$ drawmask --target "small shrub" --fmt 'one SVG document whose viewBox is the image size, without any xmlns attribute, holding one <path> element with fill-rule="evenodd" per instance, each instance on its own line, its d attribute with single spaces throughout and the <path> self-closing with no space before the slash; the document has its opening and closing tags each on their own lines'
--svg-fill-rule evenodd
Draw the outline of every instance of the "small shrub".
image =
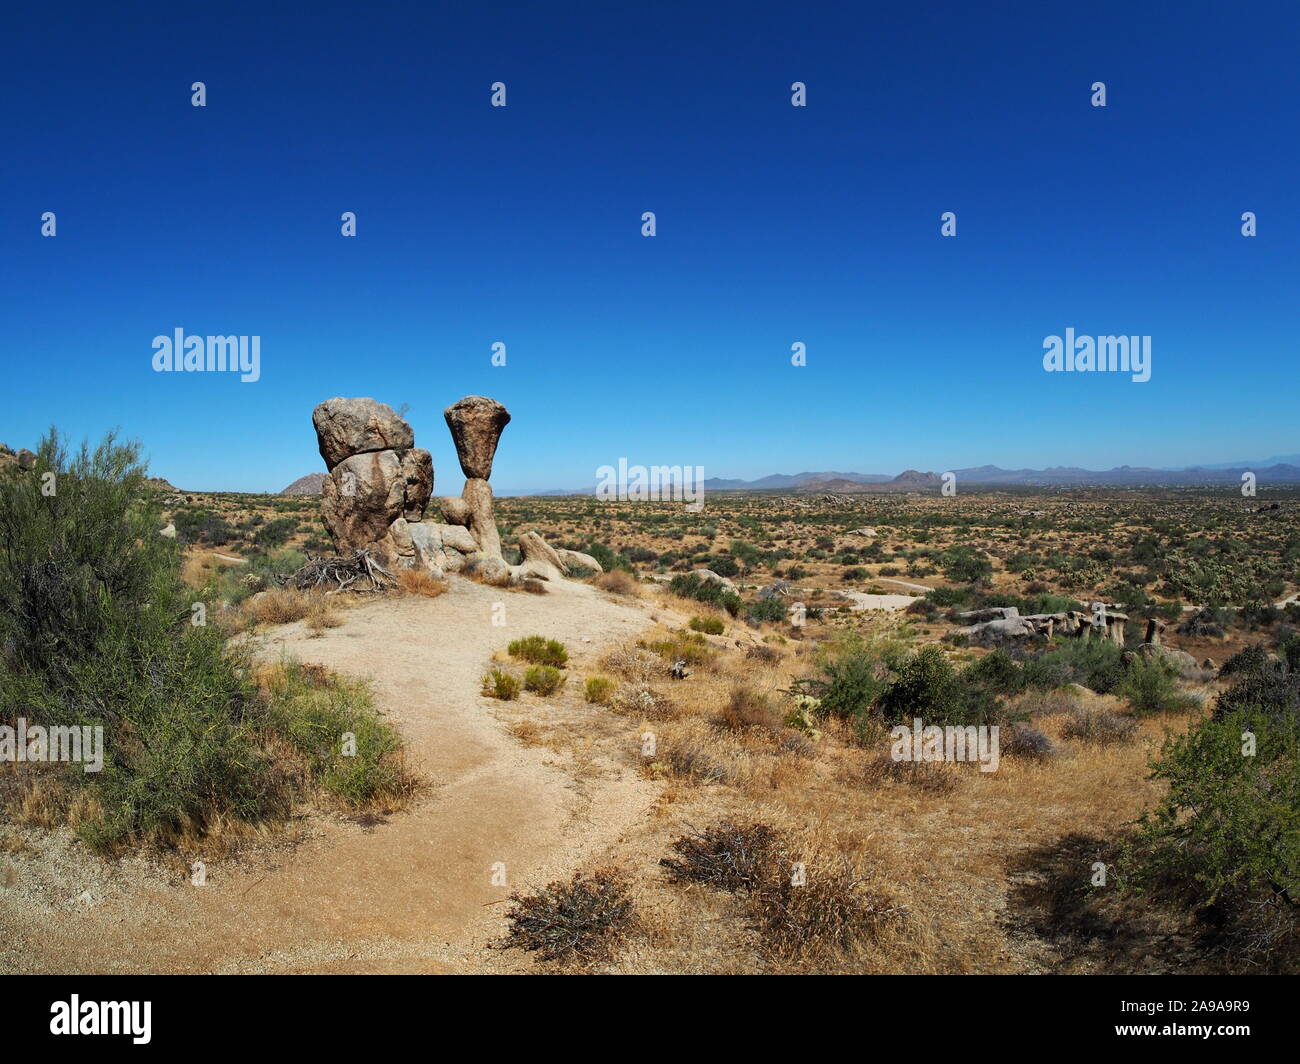
<svg viewBox="0 0 1300 1064">
<path fill-rule="evenodd" d="M 723 707 L 718 718 L 718 723 L 727 730 L 738 732 L 754 728 L 777 730 L 781 724 L 781 715 L 765 695 L 742 686 L 732 688 L 727 702 Z"/>
<path fill-rule="evenodd" d="M 669 586 L 671 592 L 682 597 L 704 602 L 724 610 L 732 617 L 738 616 L 743 605 L 743 601 L 735 591 L 716 581 L 710 580 L 692 573 L 675 576 Z"/>
<path fill-rule="evenodd" d="M 1235 673 L 1242 673 L 1256 671 L 1263 668 L 1269 664 L 1271 660 L 1269 653 L 1263 645 L 1256 644 L 1245 648 L 1227 659 L 1220 670 L 1220 676 L 1229 676 Z"/>
<path fill-rule="evenodd" d="M 591 581 L 594 586 L 611 593 L 624 596 L 639 596 L 640 592 L 639 584 L 635 576 L 627 570 L 619 568 L 598 575 Z"/>
<path fill-rule="evenodd" d="M 1000 732 L 999 737 L 1000 753 L 1032 760 L 1045 760 L 1055 753 L 1055 746 L 1044 733 L 1022 722 L 1015 722 Z"/>
<path fill-rule="evenodd" d="M 697 741 L 688 739 L 678 742 L 671 742 L 666 750 L 661 743 L 657 762 L 664 764 L 672 775 L 704 783 L 725 783 L 728 777 L 727 769 Z"/>
<path fill-rule="evenodd" d="M 716 651 L 707 643 L 701 634 L 688 635 L 683 633 L 667 639 L 638 644 L 651 651 L 670 664 L 683 659 L 688 665 L 699 666 L 706 665 L 716 657 Z"/>
<path fill-rule="evenodd" d="M 1024 663 L 1022 667 L 1025 684 L 1029 687 L 1053 689 L 1072 683 L 1078 683 L 1100 694 L 1113 693 L 1123 680 L 1122 649 L 1109 640 L 1095 639 L 1070 639 L 1065 642 Z"/>
<path fill-rule="evenodd" d="M 447 582 L 436 578 L 433 574 L 423 569 L 403 569 L 397 571 L 398 584 L 404 592 L 432 598 L 442 595 L 447 589 Z"/>
<path fill-rule="evenodd" d="M 720 618 L 702 618 L 694 615 L 687 624 L 694 631 L 712 635 L 722 635 L 724 631 L 724 624 Z"/>
<path fill-rule="evenodd" d="M 257 594 L 244 601 L 241 612 L 249 623 L 274 625 L 290 623 L 304 619 L 312 609 L 315 596 L 307 592 L 278 587 Z"/>
<path fill-rule="evenodd" d="M 1127 742 L 1133 739 L 1139 724 L 1133 717 L 1121 715 L 1107 710 L 1096 710 L 1084 708 L 1076 708 L 1062 728 L 1063 737 L 1104 745 Z"/>
<path fill-rule="evenodd" d="M 1190 698 L 1179 693 L 1175 687 L 1173 667 L 1161 658 L 1148 658 L 1140 657 L 1133 661 L 1120 685 L 1117 693 L 1126 699 L 1138 716 L 1185 709 L 1194 704 Z"/>
<path fill-rule="evenodd" d="M 1140 834 L 1128 854 L 1132 887 L 1143 891 L 1173 882 L 1189 893 L 1194 903 L 1220 906 L 1234 922 L 1250 925 L 1270 909 L 1286 916 L 1283 925 L 1255 934 L 1251 950 L 1265 957 L 1289 938 L 1293 946 L 1300 923 L 1294 899 L 1300 896 L 1300 719 L 1293 715 L 1277 717 L 1256 709 L 1245 709 L 1200 722 L 1183 735 L 1170 736 L 1152 773 L 1168 784 L 1168 790 L 1157 808 L 1143 819 Z M 1254 756 L 1243 756 L 1243 734 L 1255 737 Z"/>
<path fill-rule="evenodd" d="M 734 823 L 723 821 L 701 831 L 695 831 L 677 838 L 671 845 L 678 857 L 661 859 L 659 863 L 679 879 L 706 884 L 715 889 L 733 892 L 750 891 L 758 887 L 765 871 L 771 863 L 778 843 L 777 831 L 761 823 Z"/>
<path fill-rule="evenodd" d="M 560 669 L 547 665 L 533 665 L 526 668 L 523 683 L 524 689 L 543 696 L 548 696 L 555 693 L 564 685 L 566 677 Z"/>
<path fill-rule="evenodd" d="M 537 894 L 526 896 L 514 893 L 509 897 L 513 907 L 505 914 L 510 926 L 503 946 L 537 953 L 545 961 L 578 961 L 590 963 L 606 959 L 635 924 L 635 906 L 628 892 L 625 878 L 613 869 L 598 869 L 589 876 L 577 874 L 567 883 L 555 881 Z"/>
<path fill-rule="evenodd" d="M 749 606 L 746 615 L 748 622 L 755 626 L 762 623 L 783 623 L 787 618 L 787 610 L 783 602 L 778 598 L 773 597 L 768 599 L 760 599 Z"/>
<path fill-rule="evenodd" d="M 486 696 L 505 701 L 513 700 L 518 697 L 521 687 L 519 679 L 509 673 L 499 669 L 493 669 L 482 679 L 482 693 Z"/>
<path fill-rule="evenodd" d="M 678 857 L 660 860 L 675 878 L 742 895 L 756 920 L 764 951 L 778 958 L 793 959 L 808 954 L 849 948 L 872 938 L 886 924 L 903 918 L 905 911 L 891 900 L 866 888 L 866 876 L 847 856 L 825 861 L 817 853 L 807 854 L 784 835 L 761 823 L 735 824 L 723 822 L 678 838 L 671 844 Z"/>
<path fill-rule="evenodd" d="M 319 667 L 290 661 L 261 673 L 269 699 L 268 722 L 273 733 L 287 741 L 306 761 L 308 777 L 324 792 L 352 809 L 380 807 L 390 810 L 415 787 L 404 766 L 401 741 L 394 729 L 376 713 L 368 687 L 362 682 L 350 680 Z"/>
<path fill-rule="evenodd" d="M 608 705 L 611 700 L 615 686 L 614 680 L 600 676 L 587 677 L 584 686 L 584 698 L 586 702 L 591 704 Z"/>
<path fill-rule="evenodd" d="M 511 656 L 533 664 L 548 665 L 558 668 L 564 667 L 568 660 L 568 653 L 561 642 L 538 635 L 533 635 L 512 641 L 508 647 L 508 652 Z"/>
</svg>

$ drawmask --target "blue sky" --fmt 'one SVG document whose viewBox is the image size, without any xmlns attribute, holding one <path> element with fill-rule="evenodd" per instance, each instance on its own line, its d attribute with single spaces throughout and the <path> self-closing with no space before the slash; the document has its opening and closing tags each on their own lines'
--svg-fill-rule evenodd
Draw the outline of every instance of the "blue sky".
<svg viewBox="0 0 1300 1064">
<path fill-rule="evenodd" d="M 191 489 L 274 490 L 321 465 L 309 419 L 314 404 L 339 393 L 409 405 L 417 442 L 433 451 L 440 493 L 457 493 L 462 480 L 440 411 L 463 394 L 490 394 L 512 410 L 492 479 L 500 487 L 583 487 L 603 463 L 690 464 L 722 477 L 830 469 L 893 473 L 907 467 L 1180 465 L 1296 452 L 1300 257 L 1300 19 L 1284 4 L 700 4 L 236 4 L 188 14 L 173 5 L 10 9 L 0 55 L 0 345 L 7 366 L 0 440 L 29 446 L 51 422 L 77 438 L 115 426 L 144 442 L 155 472 Z M 261 380 L 153 372 L 151 340 L 175 330 L 261 336 Z M 1152 336 L 1152 379 L 1043 372 L 1043 338 L 1065 332 Z M 807 108 L 790 106 L 791 82 L 807 83 Z M 341 212 L 356 211 L 358 236 L 340 236 Z M 957 212 L 957 237 L 940 236 L 941 212 Z M 506 82 L 508 106 L 490 107 L 492 82 Z M 1090 106 L 1092 82 L 1107 83 L 1107 107 Z M 58 236 L 40 236 L 43 211 L 56 212 Z M 1258 214 L 1258 237 L 1240 235 L 1245 210 Z M 190 106 L 192 82 L 207 84 L 207 107 Z M 807 344 L 807 366 L 789 365 L 793 342 Z M 645 210 L 657 213 L 657 236 L 640 235 Z M 489 364 L 495 341 L 507 344 L 507 366 Z"/>
</svg>

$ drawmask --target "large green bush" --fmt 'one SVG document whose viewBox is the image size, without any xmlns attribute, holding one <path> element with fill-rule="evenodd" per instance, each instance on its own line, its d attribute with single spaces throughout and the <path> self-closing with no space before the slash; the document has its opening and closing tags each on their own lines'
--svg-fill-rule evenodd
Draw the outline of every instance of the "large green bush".
<svg viewBox="0 0 1300 1064">
<path fill-rule="evenodd" d="M 133 838 L 167 842 L 230 818 L 256 822 L 287 815 L 298 784 L 268 752 L 293 711 L 258 697 L 247 675 L 245 652 L 229 648 L 217 625 L 195 624 L 199 595 L 182 584 L 176 543 L 159 535 L 161 520 L 135 443 L 120 444 L 111 434 L 92 451 L 86 444 L 70 456 L 53 430 L 41 443 L 34 470 L 0 476 L 0 714 L 9 721 L 22 717 L 34 724 L 103 727 L 103 771 L 88 773 L 71 764 L 60 776 L 67 789 L 92 788 L 101 814 L 83 819 L 78 829 L 90 843 L 106 850 Z M 381 763 L 396 739 L 378 724 L 373 735 L 386 746 L 378 757 L 349 765 Z M 374 719 L 369 703 L 357 698 L 353 720 Z M 299 778 L 316 782 L 310 763 Z"/>
<path fill-rule="evenodd" d="M 1169 786 L 1163 800 L 1142 820 L 1140 829 L 1125 858 L 1131 885 L 1139 890 L 1175 888 L 1203 906 L 1217 906 L 1232 947 L 1253 964 L 1300 944 L 1300 708 L 1300 677 L 1266 665 L 1241 675 L 1219 699 L 1214 714 L 1182 734 L 1168 739 L 1152 775 Z"/>
</svg>

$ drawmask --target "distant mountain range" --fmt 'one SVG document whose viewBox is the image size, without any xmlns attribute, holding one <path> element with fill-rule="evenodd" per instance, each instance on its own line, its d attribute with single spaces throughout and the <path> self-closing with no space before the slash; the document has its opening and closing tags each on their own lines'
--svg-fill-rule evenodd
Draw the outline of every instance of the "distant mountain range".
<svg viewBox="0 0 1300 1064">
<path fill-rule="evenodd" d="M 1008 470 L 990 464 L 953 470 L 957 485 L 1010 486 L 1182 486 L 1240 484 L 1243 472 L 1254 473 L 1261 488 L 1274 484 L 1300 484 L 1300 453 L 1253 462 L 1247 460 L 1174 469 L 1122 466 L 1099 472 L 1074 466 Z M 709 478 L 703 482 L 706 492 L 791 492 L 801 494 L 821 492 L 844 494 L 937 491 L 943 482 L 939 473 L 907 470 L 897 475 L 832 471 L 789 474 L 771 474 L 754 480 Z M 497 497 L 594 495 L 593 487 L 584 489 L 497 489 Z M 314 473 L 300 478 L 280 494 L 318 494 L 325 474 Z"/>
</svg>

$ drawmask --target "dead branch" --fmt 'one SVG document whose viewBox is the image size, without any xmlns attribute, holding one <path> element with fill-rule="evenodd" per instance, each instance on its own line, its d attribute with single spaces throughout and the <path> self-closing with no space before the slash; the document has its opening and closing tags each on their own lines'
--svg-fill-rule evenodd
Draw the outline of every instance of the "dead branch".
<svg viewBox="0 0 1300 1064">
<path fill-rule="evenodd" d="M 382 556 L 371 550 L 356 550 L 351 557 L 310 557 L 308 563 L 284 579 L 285 586 L 301 590 L 312 590 L 327 588 L 325 595 L 334 595 L 345 591 L 359 593 L 384 593 L 397 585 L 396 576 L 381 563 Z"/>
</svg>

